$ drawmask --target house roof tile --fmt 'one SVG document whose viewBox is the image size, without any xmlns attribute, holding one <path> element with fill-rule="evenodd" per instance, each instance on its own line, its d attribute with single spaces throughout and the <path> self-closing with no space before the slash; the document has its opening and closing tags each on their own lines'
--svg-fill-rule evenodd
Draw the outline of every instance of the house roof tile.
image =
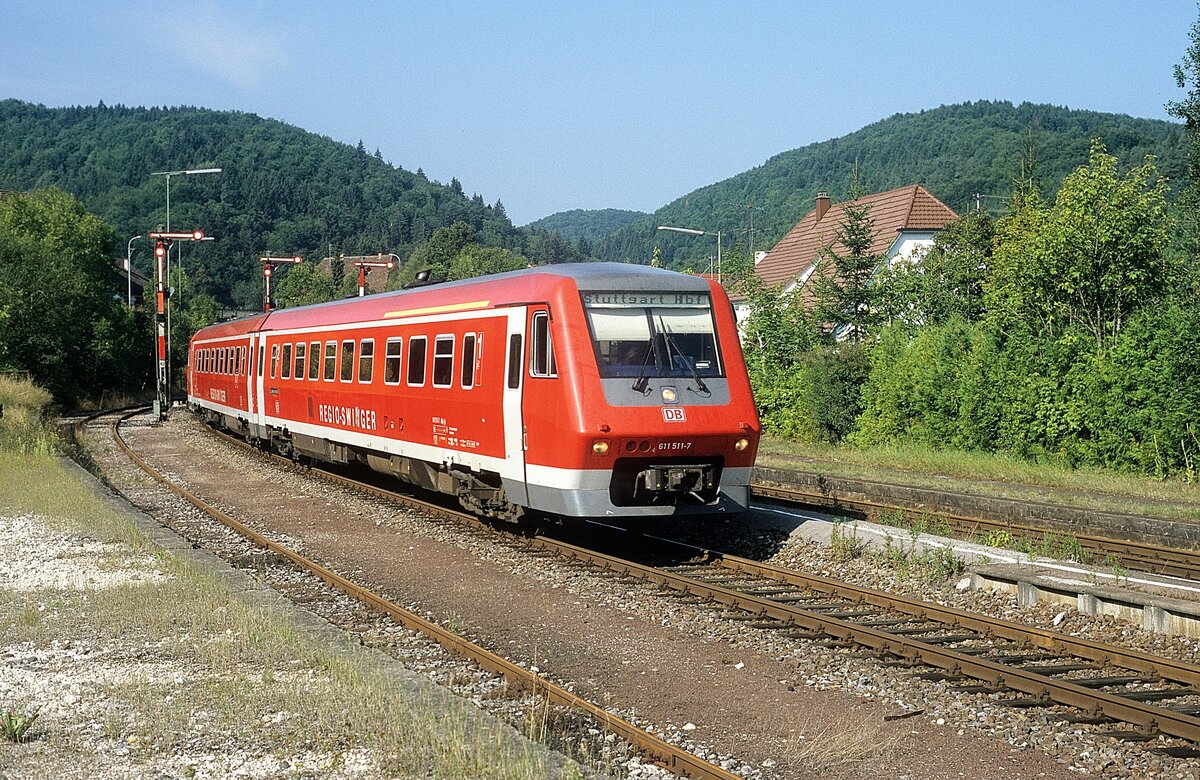
<svg viewBox="0 0 1200 780">
<path fill-rule="evenodd" d="M 766 285 L 787 285 L 803 273 L 818 259 L 820 251 L 826 247 L 841 247 L 836 237 L 845 219 L 845 208 L 854 201 L 833 204 L 819 219 L 815 209 L 806 214 L 767 254 L 755 269 L 755 273 Z M 936 230 L 957 217 L 955 212 L 919 185 L 911 185 L 862 197 L 856 202 L 868 207 L 875 238 L 869 252 L 881 255 L 889 249 L 900 232 Z"/>
</svg>

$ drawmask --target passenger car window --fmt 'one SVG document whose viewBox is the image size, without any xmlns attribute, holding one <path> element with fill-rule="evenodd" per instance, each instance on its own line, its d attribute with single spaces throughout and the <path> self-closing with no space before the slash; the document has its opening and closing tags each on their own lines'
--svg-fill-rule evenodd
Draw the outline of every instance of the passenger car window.
<svg viewBox="0 0 1200 780">
<path fill-rule="evenodd" d="M 548 314 L 544 312 L 539 312 L 534 314 L 532 322 L 531 348 L 530 355 L 530 372 L 532 376 L 543 377 L 557 377 L 557 368 L 552 346 Z"/>
<path fill-rule="evenodd" d="M 466 389 L 471 389 L 474 385 L 476 350 L 476 334 L 471 333 L 464 336 L 463 341 L 462 357 L 461 386 Z"/>
<path fill-rule="evenodd" d="M 409 342 L 407 384 L 413 386 L 423 386 L 425 381 L 425 361 L 427 345 L 426 337 L 412 337 Z"/>
<path fill-rule="evenodd" d="M 374 340 L 368 339 L 361 341 L 358 370 L 358 381 L 361 383 L 371 383 L 373 379 Z"/>
<path fill-rule="evenodd" d="M 385 364 L 385 371 L 384 380 L 385 384 L 400 384 L 401 378 L 402 338 L 389 338 L 386 343 Z"/>
<path fill-rule="evenodd" d="M 435 350 L 433 364 L 432 384 L 436 387 L 448 387 L 452 386 L 453 368 L 454 340 L 453 335 L 438 335 L 435 340 Z"/>
</svg>

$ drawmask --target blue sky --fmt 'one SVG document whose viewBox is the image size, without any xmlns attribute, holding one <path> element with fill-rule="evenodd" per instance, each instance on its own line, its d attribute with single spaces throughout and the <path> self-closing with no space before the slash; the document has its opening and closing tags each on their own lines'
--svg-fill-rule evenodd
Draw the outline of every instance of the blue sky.
<svg viewBox="0 0 1200 780">
<path fill-rule="evenodd" d="M 466 191 L 503 204 L 516 224 L 572 208 L 623 208 L 650 211 L 689 191 L 754 167 L 781 151 L 840 136 L 887 116 L 976 99 L 1027 101 L 1167 120 L 1164 103 L 1183 96 L 1172 78 L 1200 12 L 1194 0 L 1063 2 L 885 2 L 705 2 L 337 2 L 250 0 L 83 2 L 0 0 L 0 95 L 48 105 L 188 105 L 253 113 L 382 153 L 386 160 L 445 183 L 457 176 Z"/>
</svg>

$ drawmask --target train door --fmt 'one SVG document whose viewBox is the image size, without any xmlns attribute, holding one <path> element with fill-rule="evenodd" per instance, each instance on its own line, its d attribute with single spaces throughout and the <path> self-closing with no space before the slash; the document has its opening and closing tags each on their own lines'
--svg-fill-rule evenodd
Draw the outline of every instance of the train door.
<svg viewBox="0 0 1200 780">
<path fill-rule="evenodd" d="M 528 493 L 525 464 L 525 429 L 523 409 L 526 307 L 514 307 L 508 310 L 505 383 L 503 394 L 505 453 L 505 470 L 502 476 L 506 481 L 505 487 L 509 502 L 528 506 Z"/>
<path fill-rule="evenodd" d="M 257 334 L 251 333 L 248 339 L 245 374 L 245 387 L 246 407 L 249 414 L 249 422 L 255 422 L 258 409 L 255 396 L 256 360 L 256 352 Z"/>
<path fill-rule="evenodd" d="M 266 413 L 264 391 L 264 378 L 266 357 L 265 353 L 266 343 L 265 333 L 258 333 L 254 344 L 255 352 L 255 370 L 253 380 L 254 390 L 253 394 L 256 413 L 256 421 L 261 425 L 266 426 Z"/>
</svg>

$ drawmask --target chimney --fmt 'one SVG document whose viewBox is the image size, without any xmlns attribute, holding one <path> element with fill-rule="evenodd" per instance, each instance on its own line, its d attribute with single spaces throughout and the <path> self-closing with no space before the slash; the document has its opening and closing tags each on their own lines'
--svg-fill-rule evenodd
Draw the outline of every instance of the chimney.
<svg viewBox="0 0 1200 780">
<path fill-rule="evenodd" d="M 830 208 L 830 199 L 826 191 L 821 191 L 817 194 L 816 201 L 816 218 L 819 222 L 829 209 Z"/>
</svg>

